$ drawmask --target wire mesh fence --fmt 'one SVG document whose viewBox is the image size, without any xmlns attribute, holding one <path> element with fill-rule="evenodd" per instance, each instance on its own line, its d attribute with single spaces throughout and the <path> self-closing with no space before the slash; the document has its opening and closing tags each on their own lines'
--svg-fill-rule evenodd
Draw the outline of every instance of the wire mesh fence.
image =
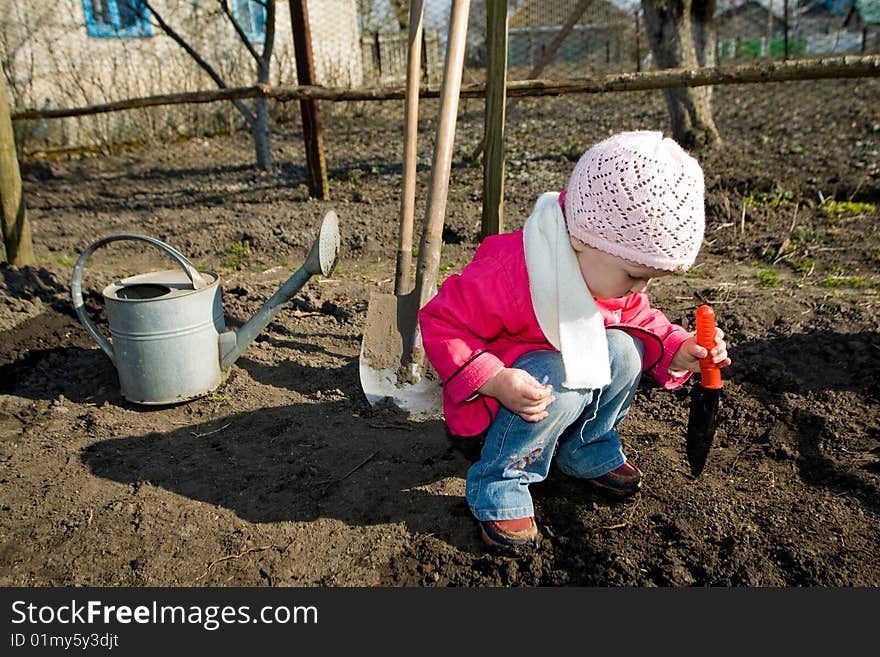
<svg viewBox="0 0 880 657">
<path fill-rule="evenodd" d="M 0 0 L 0 62 L 14 110 L 51 110 L 82 107 L 126 99 L 250 85 L 257 83 L 256 55 L 263 52 L 271 32 L 273 46 L 267 84 L 296 86 L 298 78 L 289 0 Z M 641 0 L 507 0 L 507 80 L 586 78 L 654 69 Z M 718 35 L 714 61 L 721 64 L 880 52 L 880 0 L 719 0 L 713 21 Z M 292 0 L 307 6 L 316 84 L 335 89 L 380 89 L 405 85 L 410 0 Z M 243 122 L 229 103 L 204 106 L 176 106 L 16 125 L 18 138 L 32 141 L 33 147 L 99 145 L 238 129 Z M 425 0 L 421 85 L 439 87 L 442 78 L 451 0 Z M 487 58 L 487 0 L 471 0 L 463 83 L 485 82 Z M 273 117 L 293 121 L 297 115 L 295 103 L 274 103 Z M 192 53 L 213 68 L 210 76 Z"/>
<path fill-rule="evenodd" d="M 639 0 L 509 0 L 508 5 L 508 80 L 544 78 L 574 79 L 652 69 L 652 55 Z M 756 60 L 880 52 L 880 1 L 870 0 L 720 0 L 714 18 L 717 35 L 715 61 L 722 64 Z M 399 84 L 405 75 L 407 2 L 388 0 L 359 0 L 358 7 L 366 82 L 377 84 Z M 432 83 L 442 71 L 442 55 L 451 0 L 424 0 L 425 46 L 424 71 Z M 486 0 L 471 0 L 466 75 L 473 80 L 482 79 L 486 61 Z"/>
</svg>

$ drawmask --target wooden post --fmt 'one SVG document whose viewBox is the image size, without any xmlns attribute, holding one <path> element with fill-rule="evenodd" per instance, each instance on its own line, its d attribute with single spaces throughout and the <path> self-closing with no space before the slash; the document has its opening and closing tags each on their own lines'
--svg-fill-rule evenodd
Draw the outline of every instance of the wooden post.
<svg viewBox="0 0 880 657">
<path fill-rule="evenodd" d="M 318 101 L 312 99 L 300 100 L 304 139 L 305 143 L 310 196 L 329 201 L 329 189 Z M 307 0 L 289 0 L 298 82 L 304 86 L 316 86 L 316 76 L 311 44 L 310 28 L 308 17 Z"/>
<path fill-rule="evenodd" d="M 507 0 L 487 0 L 487 60 L 485 117 L 484 124 L 486 149 L 484 163 L 483 207 L 481 237 L 503 233 L 504 157 L 504 133 L 506 97 L 508 38 L 507 23 Z"/>
<path fill-rule="evenodd" d="M 2 230 L 7 260 L 12 266 L 23 266 L 35 264 L 29 225 L 22 189 L 21 176 L 12 126 L 10 105 L 5 80 L 0 78 L 0 205 L 2 205 Z"/>
<path fill-rule="evenodd" d="M 585 11 L 592 4 L 593 0 L 580 0 L 566 21 L 561 30 L 543 52 L 539 61 L 530 71 L 527 79 L 536 79 L 543 73 L 545 67 L 550 63 Z M 485 146 L 485 134 L 471 156 L 471 161 L 476 161 L 482 153 Z M 515 99 L 511 99 L 510 106 L 506 111 L 510 112 L 514 109 Z M 505 23 L 504 37 L 505 41 L 505 54 L 507 51 L 507 32 Z M 489 35 L 487 31 L 487 50 L 489 50 L 488 43 Z M 487 24 L 489 19 L 487 10 Z M 489 71 L 487 67 L 487 76 Z"/>
</svg>

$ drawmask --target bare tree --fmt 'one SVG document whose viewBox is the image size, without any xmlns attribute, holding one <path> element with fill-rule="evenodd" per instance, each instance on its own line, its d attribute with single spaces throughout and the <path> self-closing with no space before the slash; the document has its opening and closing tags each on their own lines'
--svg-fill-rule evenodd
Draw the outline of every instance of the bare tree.
<svg viewBox="0 0 880 657">
<path fill-rule="evenodd" d="M 260 84 L 268 84 L 270 80 L 270 64 L 274 45 L 276 6 L 275 0 L 251 0 L 251 2 L 265 10 L 265 36 L 261 52 L 257 52 L 246 31 L 236 18 L 227 0 L 217 0 L 220 10 L 228 19 L 245 48 L 255 62 L 256 82 Z M 265 98 L 256 98 L 252 109 L 242 100 L 231 101 L 244 118 L 252 132 L 255 146 L 257 167 L 263 171 L 271 165 L 269 110 L 269 100 Z M 128 0 L 129 3 L 140 3 L 148 10 L 158 27 L 181 47 L 211 78 L 220 89 L 229 87 L 215 68 L 177 31 L 168 24 L 148 0 Z"/>
<path fill-rule="evenodd" d="M 657 69 L 710 67 L 715 65 L 715 32 L 714 19 L 716 0 L 641 0 L 645 18 L 646 29 Z M 672 136 L 687 149 L 714 145 L 720 141 L 720 136 L 714 123 L 711 100 L 712 95 L 711 86 L 672 88 L 664 91 L 670 116 Z"/>
</svg>

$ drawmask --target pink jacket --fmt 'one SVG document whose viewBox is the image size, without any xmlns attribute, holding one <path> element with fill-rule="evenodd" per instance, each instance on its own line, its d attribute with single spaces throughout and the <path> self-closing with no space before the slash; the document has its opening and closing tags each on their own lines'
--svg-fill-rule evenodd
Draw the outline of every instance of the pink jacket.
<svg viewBox="0 0 880 657">
<path fill-rule="evenodd" d="M 443 400 L 445 420 L 451 433 L 460 436 L 474 436 L 486 430 L 499 409 L 499 402 L 493 398 L 476 394 L 476 390 L 503 366 L 510 366 L 524 353 L 536 350 L 555 350 L 541 331 L 531 303 L 522 231 L 486 237 L 461 275 L 452 275 L 443 283 L 438 292 L 419 312 L 420 331 L 426 355 L 443 382 Z M 647 294 L 633 293 L 623 298 L 606 300 L 595 299 L 607 327 L 625 330 L 642 339 L 645 347 L 643 371 L 648 371 L 662 387 L 672 390 L 690 378 L 690 372 L 678 378 L 670 375 L 668 369 L 672 358 L 682 343 L 693 335 L 680 326 L 672 324 L 663 313 L 650 307 Z"/>
</svg>

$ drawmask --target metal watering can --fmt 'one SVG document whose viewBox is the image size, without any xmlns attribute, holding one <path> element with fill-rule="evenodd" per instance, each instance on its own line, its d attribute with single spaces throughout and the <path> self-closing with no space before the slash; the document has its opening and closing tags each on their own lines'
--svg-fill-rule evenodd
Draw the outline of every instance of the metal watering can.
<svg viewBox="0 0 880 657">
<path fill-rule="evenodd" d="M 230 367 L 253 340 L 275 316 L 282 305 L 297 293 L 312 275 L 319 273 L 328 277 L 336 261 L 340 245 L 337 215 L 331 211 L 326 214 L 305 262 L 238 331 L 226 329 L 222 308 L 220 276 L 212 272 L 200 272 L 177 250 L 154 238 L 132 233 L 111 235 L 94 242 L 78 258 L 72 273 L 71 291 L 74 308 L 79 319 L 116 367 L 123 397 L 134 403 L 152 405 L 177 403 L 206 395 L 222 383 Z M 112 341 L 103 336 L 88 316 L 82 296 L 82 274 L 86 263 L 97 248 L 117 240 L 141 240 L 161 249 L 177 262 L 181 268 L 137 275 L 116 281 L 102 290 Z"/>
</svg>

